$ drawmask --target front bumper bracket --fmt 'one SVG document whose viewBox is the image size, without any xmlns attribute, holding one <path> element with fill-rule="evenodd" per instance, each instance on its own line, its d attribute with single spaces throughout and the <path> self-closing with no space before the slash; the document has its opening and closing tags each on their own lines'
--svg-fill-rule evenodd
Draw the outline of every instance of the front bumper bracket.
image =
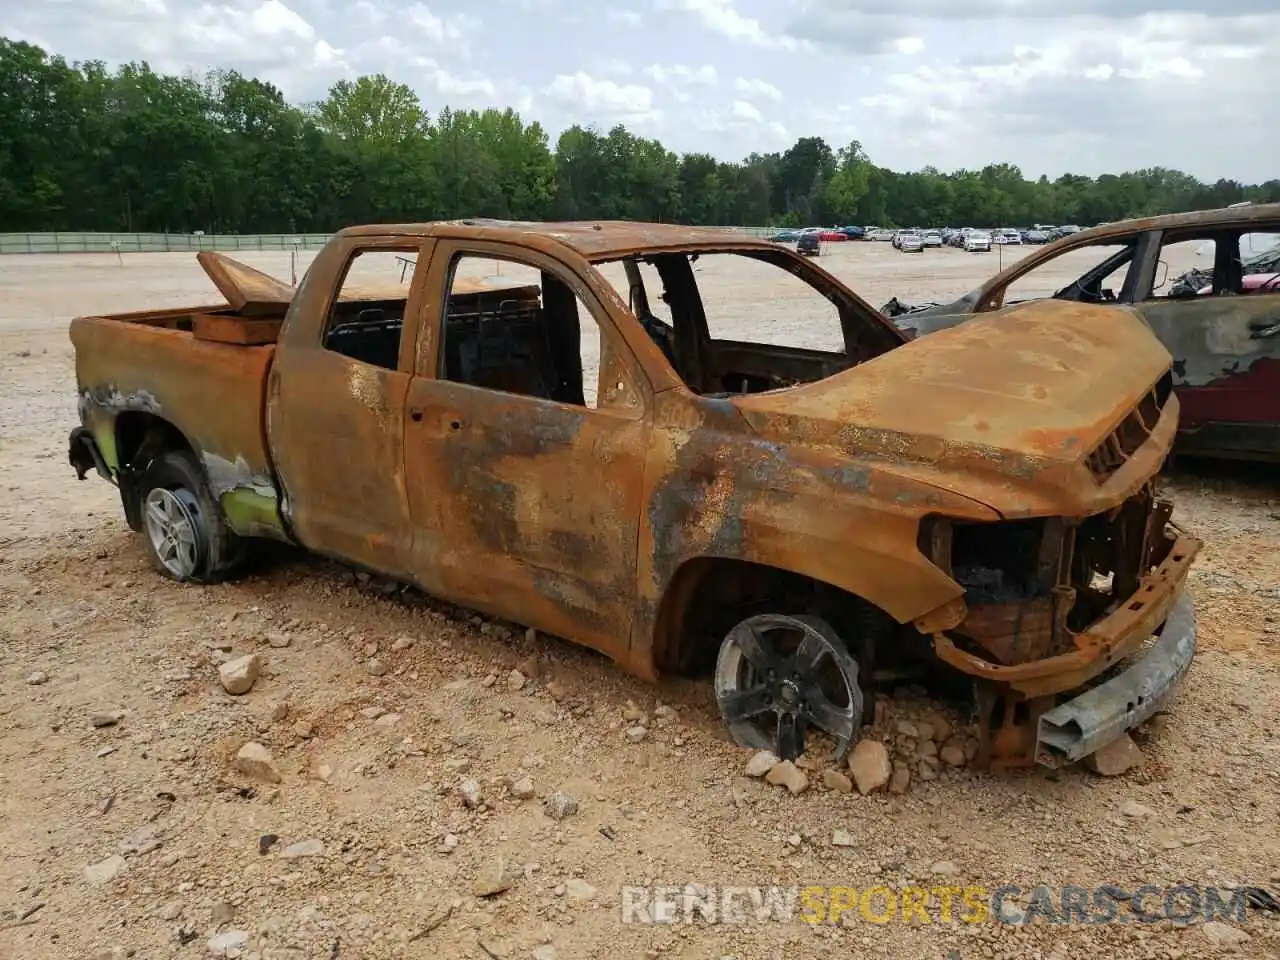
<svg viewBox="0 0 1280 960">
<path fill-rule="evenodd" d="M 1196 624 L 1194 604 L 1184 591 L 1170 608 L 1157 639 L 1138 660 L 1110 679 L 1042 714 L 1038 722 L 1035 756 L 1040 764 L 1053 768 L 1082 759 L 1144 721 L 1158 711 L 1190 667 L 1196 648 Z"/>
</svg>

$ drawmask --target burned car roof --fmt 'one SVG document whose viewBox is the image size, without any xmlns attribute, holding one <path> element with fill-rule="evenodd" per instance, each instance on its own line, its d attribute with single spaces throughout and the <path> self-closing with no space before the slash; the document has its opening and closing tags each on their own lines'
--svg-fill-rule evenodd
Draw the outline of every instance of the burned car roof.
<svg viewBox="0 0 1280 960">
<path fill-rule="evenodd" d="M 1122 220 L 1082 230 L 1068 236 L 1073 245 L 1101 238 L 1123 236 L 1133 233 L 1158 229 L 1162 230 L 1239 225 L 1246 227 L 1258 222 L 1280 219 L 1280 202 L 1236 207 L 1219 208 Z"/>
<path fill-rule="evenodd" d="M 479 218 L 411 224 L 381 225 L 354 227 L 341 231 L 340 235 L 357 236 L 394 234 L 451 237 L 514 242 L 524 246 L 546 249 L 566 245 L 589 261 L 602 262 L 634 254 L 707 249 L 754 249 L 773 251 L 777 245 L 734 229 L 631 221 L 572 221 L 558 222 L 516 221 Z"/>
</svg>

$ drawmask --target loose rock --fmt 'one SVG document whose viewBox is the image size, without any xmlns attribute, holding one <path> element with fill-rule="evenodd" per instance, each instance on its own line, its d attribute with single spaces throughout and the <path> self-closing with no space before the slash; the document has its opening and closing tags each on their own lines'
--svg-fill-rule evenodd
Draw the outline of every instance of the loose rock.
<svg viewBox="0 0 1280 960">
<path fill-rule="evenodd" d="M 745 771 L 747 776 L 758 778 L 763 777 L 779 762 L 779 758 L 769 750 L 761 750 L 751 757 L 746 766 Z"/>
<path fill-rule="evenodd" d="M 1118 776 L 1141 765 L 1144 758 L 1141 750 L 1126 732 L 1085 758 L 1085 766 L 1093 772 L 1101 776 Z"/>
<path fill-rule="evenodd" d="M 781 761 L 772 767 L 765 778 L 768 783 L 786 787 L 792 795 L 797 795 L 803 792 L 808 786 L 808 780 L 806 775 L 790 761 Z"/>
<path fill-rule="evenodd" d="M 526 676 L 517 669 L 513 669 L 508 675 L 506 683 L 508 689 L 514 693 L 523 689 L 527 681 Z"/>
<path fill-rule="evenodd" d="M 48 674 L 43 671 L 35 671 L 27 676 L 26 681 L 28 685 L 41 685 L 48 682 L 49 678 Z"/>
<path fill-rule="evenodd" d="M 648 730 L 643 726 L 635 725 L 628 728 L 625 732 L 625 736 L 628 742 L 635 744 L 644 740 L 647 736 Z"/>
<path fill-rule="evenodd" d="M 290 845 L 280 852 L 279 856 L 284 859 L 289 859 L 320 856 L 324 854 L 325 848 L 323 841 L 318 838 L 310 838 Z"/>
<path fill-rule="evenodd" d="M 823 784 L 829 789 L 841 793 L 847 794 L 852 792 L 853 788 L 852 779 L 834 768 L 828 768 L 823 773 Z"/>
<path fill-rule="evenodd" d="M 118 710 L 113 712 L 104 712 L 93 714 L 90 718 L 91 725 L 96 728 L 102 728 L 114 726 L 120 722 L 123 718 L 124 714 Z"/>
<path fill-rule="evenodd" d="M 84 873 L 86 880 L 94 885 L 102 885 L 108 883 L 121 873 L 126 872 L 128 868 L 123 856 L 117 854 L 109 857 L 104 860 L 86 867 Z"/>
<path fill-rule="evenodd" d="M 532 779 L 528 777 L 522 777 L 512 782 L 510 788 L 511 795 L 517 799 L 528 799 L 534 796 L 534 785 Z"/>
<path fill-rule="evenodd" d="M 561 791 L 555 791 L 544 800 L 544 812 L 554 820 L 560 821 L 570 816 L 577 814 L 579 810 L 579 803 L 574 797 Z"/>
<path fill-rule="evenodd" d="M 400 636 L 392 643 L 391 650 L 394 652 L 401 652 L 410 648 L 414 645 L 415 641 L 412 637 L 404 636 Z"/>
<path fill-rule="evenodd" d="M 569 879 L 565 882 L 565 889 L 567 896 L 573 899 L 586 900 L 594 898 L 597 892 L 596 888 L 584 879 L 574 877 Z"/>
<path fill-rule="evenodd" d="M 388 671 L 388 666 L 380 659 L 375 657 L 368 660 L 365 665 L 366 672 L 371 676 L 378 677 L 385 675 Z"/>
<path fill-rule="evenodd" d="M 250 741 L 242 746 L 235 757 L 234 766 L 236 770 L 252 779 L 267 783 L 281 783 L 282 777 L 271 753 L 264 745 L 255 741 Z"/>
<path fill-rule="evenodd" d="M 911 776 L 910 770 L 905 764 L 895 765 L 895 766 L 887 788 L 891 794 L 901 795 L 905 793 L 909 787 Z"/>
<path fill-rule="evenodd" d="M 463 803 L 469 809 L 475 809 L 482 805 L 484 801 L 483 793 L 479 782 L 473 778 L 466 778 L 460 782 L 457 788 L 457 792 Z"/>
<path fill-rule="evenodd" d="M 887 749 L 883 743 L 873 740 L 862 740 L 855 747 L 849 758 L 849 767 L 855 783 L 860 794 L 865 795 L 881 790 L 886 786 L 891 778 L 893 770 Z"/>
<path fill-rule="evenodd" d="M 523 875 L 522 867 L 499 856 L 491 865 L 481 872 L 473 884 L 472 889 L 473 894 L 478 897 L 490 897 L 510 889 Z"/>
<path fill-rule="evenodd" d="M 219 666 L 219 680 L 224 690 L 229 694 L 237 696 L 248 693 L 257 681 L 261 667 L 261 660 L 257 654 L 249 654 L 229 661 Z"/>
<path fill-rule="evenodd" d="M 1242 944 L 1250 940 L 1250 936 L 1242 930 L 1220 921 L 1208 921 L 1201 925 L 1201 933 L 1209 942 L 1217 946 L 1233 946 Z"/>
<path fill-rule="evenodd" d="M 218 934 L 208 940 L 206 945 L 208 954 L 215 958 L 238 958 L 248 949 L 250 934 L 245 931 L 239 931 L 233 930 Z"/>
<path fill-rule="evenodd" d="M 852 834 L 843 829 L 835 829 L 832 835 L 832 845 L 838 847 L 852 847 L 857 844 Z"/>
<path fill-rule="evenodd" d="M 963 747 L 954 743 L 949 743 L 941 748 L 939 755 L 940 759 L 949 766 L 954 767 L 962 767 L 966 761 L 966 755 Z"/>
<path fill-rule="evenodd" d="M 281 649 L 289 647 L 292 639 L 289 635 L 277 632 L 266 633 L 265 638 L 271 648 Z"/>
<path fill-rule="evenodd" d="M 1121 805 L 1120 812 L 1125 816 L 1136 819 L 1154 816 L 1154 811 L 1150 808 L 1134 800 L 1128 800 Z"/>
</svg>

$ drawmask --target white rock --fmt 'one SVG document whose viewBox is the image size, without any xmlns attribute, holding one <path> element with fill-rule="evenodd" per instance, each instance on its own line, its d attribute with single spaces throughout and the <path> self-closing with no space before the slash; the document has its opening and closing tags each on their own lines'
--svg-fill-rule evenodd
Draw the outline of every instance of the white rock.
<svg viewBox="0 0 1280 960">
<path fill-rule="evenodd" d="M 414 645 L 415 641 L 412 637 L 404 636 L 399 636 L 393 643 L 391 647 L 393 652 L 400 652 L 409 649 Z"/>
<path fill-rule="evenodd" d="M 958 867 L 951 861 L 938 861 L 931 865 L 930 872 L 935 875 L 946 876 L 956 875 L 959 871 Z"/>
<path fill-rule="evenodd" d="M 280 649 L 289 647 L 291 642 L 291 637 L 287 634 L 275 632 L 267 633 L 265 637 L 270 647 Z"/>
<path fill-rule="evenodd" d="M 249 654 L 228 661 L 219 667 L 219 680 L 226 693 L 237 696 L 249 693 L 259 677 L 261 666 L 261 661 L 257 654 Z"/>
<path fill-rule="evenodd" d="M 515 692 L 523 689 L 528 679 L 518 669 L 514 669 L 508 674 L 506 683 L 508 690 Z"/>
<path fill-rule="evenodd" d="M 596 888 L 584 879 L 575 877 L 568 879 L 565 883 L 565 888 L 567 896 L 573 899 L 585 900 L 592 899 L 597 893 Z"/>
<path fill-rule="evenodd" d="M 109 857 L 102 861 L 85 867 L 84 876 L 92 885 L 102 885 L 108 883 L 120 874 L 128 870 L 127 864 L 123 856 L 117 854 Z"/>
<path fill-rule="evenodd" d="M 234 766 L 237 771 L 252 779 L 267 783 L 280 783 L 282 779 L 281 774 L 270 751 L 263 745 L 255 741 L 250 741 L 242 746 L 235 757 Z"/>
<path fill-rule="evenodd" d="M 460 782 L 457 788 L 457 792 L 467 809 L 477 809 L 484 801 L 483 792 L 478 781 L 473 778 L 466 778 Z"/>
<path fill-rule="evenodd" d="M 1208 921 L 1201 925 L 1201 931 L 1204 937 L 1211 943 L 1218 946 L 1233 946 L 1242 944 L 1251 939 L 1247 933 L 1221 921 Z"/>
<path fill-rule="evenodd" d="M 1121 805 L 1120 812 L 1124 815 L 1131 818 L 1143 818 L 1154 816 L 1154 811 L 1150 808 L 1134 800 L 1127 800 Z"/>
<path fill-rule="evenodd" d="M 48 682 L 49 678 L 48 674 L 43 671 L 35 671 L 27 676 L 26 683 L 30 685 L 41 685 Z"/>
<path fill-rule="evenodd" d="M 323 841 L 318 838 L 312 838 L 292 844 L 280 852 L 279 857 L 289 859 L 322 856 L 326 850 Z"/>
<path fill-rule="evenodd" d="M 834 829 L 832 836 L 832 845 L 838 847 L 853 847 L 857 844 L 852 834 L 844 829 Z"/>
<path fill-rule="evenodd" d="M 240 958 L 248 948 L 250 937 L 249 932 L 232 930 L 218 934 L 209 939 L 206 945 L 208 954 L 215 958 Z"/>
<path fill-rule="evenodd" d="M 629 743 L 639 743 L 647 737 L 648 729 L 640 725 L 633 725 L 625 730 L 625 736 Z"/>
<path fill-rule="evenodd" d="M 849 758 L 848 765 L 859 793 L 865 795 L 884 789 L 891 779 L 893 770 L 888 751 L 883 743 L 873 740 L 863 740 L 858 742 Z"/>
<path fill-rule="evenodd" d="M 554 947 L 548 943 L 537 947 L 531 952 L 531 960 L 556 960 L 556 955 Z"/>
<path fill-rule="evenodd" d="M 519 879 L 523 876 L 523 868 L 499 856 L 496 861 L 478 875 L 472 886 L 472 893 L 478 897 L 490 897 L 509 889 Z"/>
<path fill-rule="evenodd" d="M 523 800 L 533 797 L 535 792 L 533 780 L 529 777 L 521 777 L 511 783 L 510 792 L 513 797 Z"/>
<path fill-rule="evenodd" d="M 371 676 L 379 677 L 385 675 L 388 671 L 388 666 L 380 659 L 375 657 L 368 660 L 365 665 L 366 672 Z"/>
<path fill-rule="evenodd" d="M 761 750 L 751 757 L 746 766 L 745 772 L 747 776 L 758 778 L 763 777 L 779 762 L 779 758 L 769 750 Z"/>
</svg>

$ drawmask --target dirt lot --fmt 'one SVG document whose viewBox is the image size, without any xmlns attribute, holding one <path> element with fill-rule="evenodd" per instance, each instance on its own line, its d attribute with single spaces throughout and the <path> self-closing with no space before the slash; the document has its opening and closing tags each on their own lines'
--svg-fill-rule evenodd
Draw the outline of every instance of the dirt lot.
<svg viewBox="0 0 1280 960">
<path fill-rule="evenodd" d="M 205 589 L 176 586 L 152 574 L 109 486 L 95 478 L 78 484 L 66 460 L 66 434 L 75 421 L 74 371 L 65 322 L 75 314 L 217 300 L 191 256 L 5 257 L 0 266 L 0 805 L 0 958 L 205 957 L 213 945 L 247 943 L 243 955 L 269 958 L 784 958 L 815 956 L 909 958 L 1175 958 L 1280 955 L 1280 923 L 1252 910 L 1243 925 L 1113 924 L 871 923 L 854 911 L 843 923 L 623 924 L 619 888 L 653 884 L 1016 887 L 1052 886 L 1280 885 L 1280 512 L 1277 471 L 1218 465 L 1183 466 L 1170 478 L 1179 520 L 1208 544 L 1191 575 L 1202 648 L 1178 700 L 1137 737 L 1147 758 L 1140 770 L 1108 780 L 1081 771 L 984 774 L 944 766 L 937 779 L 865 798 L 825 788 L 817 770 L 800 796 L 743 776 L 748 755 L 726 741 L 705 681 L 671 681 L 654 689 L 574 646 L 413 598 L 392 598 L 334 566 L 284 553 L 237 582 Z M 894 293 L 907 299 L 957 296 L 995 270 L 997 257 L 946 250 L 901 256 L 885 244 L 830 245 L 821 261 L 877 306 Z M 780 292 L 708 265 L 720 287 L 721 320 L 746 332 L 773 323 L 807 335 Z M 256 650 L 267 667 L 249 694 L 232 698 L 218 685 L 217 662 Z M 278 786 L 251 782 L 232 768 L 232 757 L 250 739 L 268 747 L 283 776 Z M 956 725 L 961 714 L 910 694 L 889 700 L 887 728 L 937 709 Z M 578 811 L 557 821 L 544 812 L 543 798 L 555 790 L 576 798 Z M 486 899 L 472 893 L 502 862 L 510 888 Z M 472 810 L 457 796 L 459 778 L 474 778 L 484 800 Z M 287 278 L 287 254 L 244 258 Z M 625 733 L 641 712 L 649 732 L 635 743 Z M 1084 264 L 1075 257 L 1056 278 L 1065 284 Z M 516 666 L 530 679 L 518 690 L 508 677 Z"/>
</svg>

